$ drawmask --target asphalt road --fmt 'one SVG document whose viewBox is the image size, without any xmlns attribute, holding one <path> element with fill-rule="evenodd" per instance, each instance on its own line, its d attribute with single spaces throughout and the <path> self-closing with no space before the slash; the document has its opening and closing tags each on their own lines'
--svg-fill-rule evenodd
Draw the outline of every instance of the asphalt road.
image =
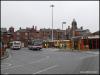
<svg viewBox="0 0 100 75">
<path fill-rule="evenodd" d="M 1 62 L 1 74 L 78 74 L 82 73 L 82 74 L 86 73 L 89 74 L 87 73 L 98 74 L 99 72 L 99 53 L 98 51 L 94 52 L 89 51 L 87 52 L 67 52 L 59 51 L 61 52 L 57 51 L 60 49 L 55 49 L 51 48 L 43 49 L 40 51 L 36 51 L 28 50 L 27 48 L 23 48 L 20 50 L 13 50 L 7 49 L 9 52 L 9 57 L 5 59 L 4 58 Z"/>
</svg>

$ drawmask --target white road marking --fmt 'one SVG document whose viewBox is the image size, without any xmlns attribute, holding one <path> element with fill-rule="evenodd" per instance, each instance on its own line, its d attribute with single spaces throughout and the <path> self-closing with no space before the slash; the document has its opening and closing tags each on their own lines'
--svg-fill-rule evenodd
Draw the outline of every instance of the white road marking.
<svg viewBox="0 0 100 75">
<path fill-rule="evenodd" d="M 45 71 L 46 71 L 53 68 L 57 67 L 59 65 L 56 65 L 49 67 L 41 70 L 34 73 L 32 74 L 37 74 L 42 72 Z"/>
<path fill-rule="evenodd" d="M 13 64 L 8 63 L 5 63 L 1 64 L 1 68 L 2 67 L 6 65 L 6 67 L 8 67 L 12 65 Z"/>
<path fill-rule="evenodd" d="M 40 62 L 46 59 L 49 59 L 49 56 L 46 56 L 46 57 L 39 60 L 34 61 L 27 64 L 14 66 L 8 68 L 0 69 L 2 70 L 11 69 L 12 68 L 21 67 L 22 66 L 31 64 Z"/>
<path fill-rule="evenodd" d="M 11 59 L 13 57 L 9 54 L 8 58 L 5 59 Z"/>
<path fill-rule="evenodd" d="M 28 52 L 23 51 L 22 54 L 19 53 L 19 54 L 15 52 L 12 52 L 14 56 L 14 54 L 15 54 L 19 56 L 19 55 L 33 55 L 31 56 L 42 55 L 40 54 L 35 54 Z"/>
<path fill-rule="evenodd" d="M 79 59 L 84 59 L 91 58 L 99 55 L 94 54 L 96 55 L 90 56 L 79 57 L 81 58 Z"/>
<path fill-rule="evenodd" d="M 85 53 L 96 54 L 97 54 L 98 56 L 99 52 L 92 52 L 88 51 L 88 52 Z"/>
<path fill-rule="evenodd" d="M 4 75 L 8 75 L 10 73 L 4 73 Z"/>
</svg>

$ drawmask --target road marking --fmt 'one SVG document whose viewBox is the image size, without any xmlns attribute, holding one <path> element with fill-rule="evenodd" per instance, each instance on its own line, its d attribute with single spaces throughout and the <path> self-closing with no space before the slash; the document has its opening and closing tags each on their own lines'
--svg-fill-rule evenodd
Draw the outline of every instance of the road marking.
<svg viewBox="0 0 100 75">
<path fill-rule="evenodd" d="M 2 67 L 6 65 L 6 67 L 8 67 L 12 65 L 13 64 L 8 63 L 5 63 L 1 64 L 1 68 Z"/>
<path fill-rule="evenodd" d="M 31 56 L 42 55 L 40 54 L 36 54 L 35 52 L 35 54 L 31 52 L 23 51 L 22 51 L 21 55 L 20 53 L 12 52 L 13 56 L 15 53 L 17 56 L 22 55 L 33 55 Z"/>
<path fill-rule="evenodd" d="M 35 63 L 40 62 L 46 59 L 49 59 L 49 56 L 46 56 L 46 57 L 36 61 L 34 61 L 28 64 L 32 64 Z"/>
<path fill-rule="evenodd" d="M 14 68 L 21 67 L 22 66 L 31 64 L 40 62 L 44 60 L 49 59 L 49 56 L 46 56 L 46 57 L 39 60 L 34 61 L 27 64 L 14 66 L 8 68 L 0 69 L 3 70 Z"/>
<path fill-rule="evenodd" d="M 49 67 L 41 70 L 34 73 L 32 74 L 37 74 L 48 70 L 54 68 L 58 66 L 59 65 L 56 65 Z"/>
<path fill-rule="evenodd" d="M 8 75 L 10 73 L 4 73 L 4 75 Z"/>
<path fill-rule="evenodd" d="M 99 55 L 91 55 L 93 56 L 88 56 L 80 57 L 80 59 L 84 59 L 91 58 Z"/>
<path fill-rule="evenodd" d="M 93 54 L 97 54 L 98 56 L 99 52 L 92 52 L 88 51 L 88 52 L 85 53 Z"/>
<path fill-rule="evenodd" d="M 13 57 L 9 54 L 8 58 L 5 59 L 11 59 Z"/>
</svg>

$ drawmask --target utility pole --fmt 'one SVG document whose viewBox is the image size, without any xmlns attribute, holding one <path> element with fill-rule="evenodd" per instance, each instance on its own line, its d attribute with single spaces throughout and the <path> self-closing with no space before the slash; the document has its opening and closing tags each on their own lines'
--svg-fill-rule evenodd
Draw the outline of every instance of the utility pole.
<svg viewBox="0 0 100 75">
<path fill-rule="evenodd" d="M 63 37 L 64 39 L 63 34 L 63 24 L 66 24 L 66 22 L 62 22 L 62 48 L 64 44 L 63 43 Z"/>
<path fill-rule="evenodd" d="M 53 40 L 53 9 L 54 5 L 53 4 L 49 7 L 52 7 L 52 42 Z"/>
</svg>

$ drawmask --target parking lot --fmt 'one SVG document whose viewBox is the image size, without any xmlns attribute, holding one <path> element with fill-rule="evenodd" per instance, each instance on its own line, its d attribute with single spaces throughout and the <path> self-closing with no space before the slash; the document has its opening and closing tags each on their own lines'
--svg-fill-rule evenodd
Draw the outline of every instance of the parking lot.
<svg viewBox="0 0 100 75">
<path fill-rule="evenodd" d="M 42 50 L 38 51 L 27 50 L 29 49 L 27 48 L 23 48 L 19 50 L 13 50 L 7 49 L 8 53 L 9 53 L 9 57 L 5 59 L 4 58 L 1 62 L 1 73 L 4 74 L 71 74 L 75 73 L 73 74 L 88 73 L 97 74 L 99 71 L 99 53 L 98 51 L 94 52 L 69 52 L 65 51 L 67 52 L 60 51 L 59 53 L 59 49 L 53 48 L 43 48 Z"/>
</svg>

